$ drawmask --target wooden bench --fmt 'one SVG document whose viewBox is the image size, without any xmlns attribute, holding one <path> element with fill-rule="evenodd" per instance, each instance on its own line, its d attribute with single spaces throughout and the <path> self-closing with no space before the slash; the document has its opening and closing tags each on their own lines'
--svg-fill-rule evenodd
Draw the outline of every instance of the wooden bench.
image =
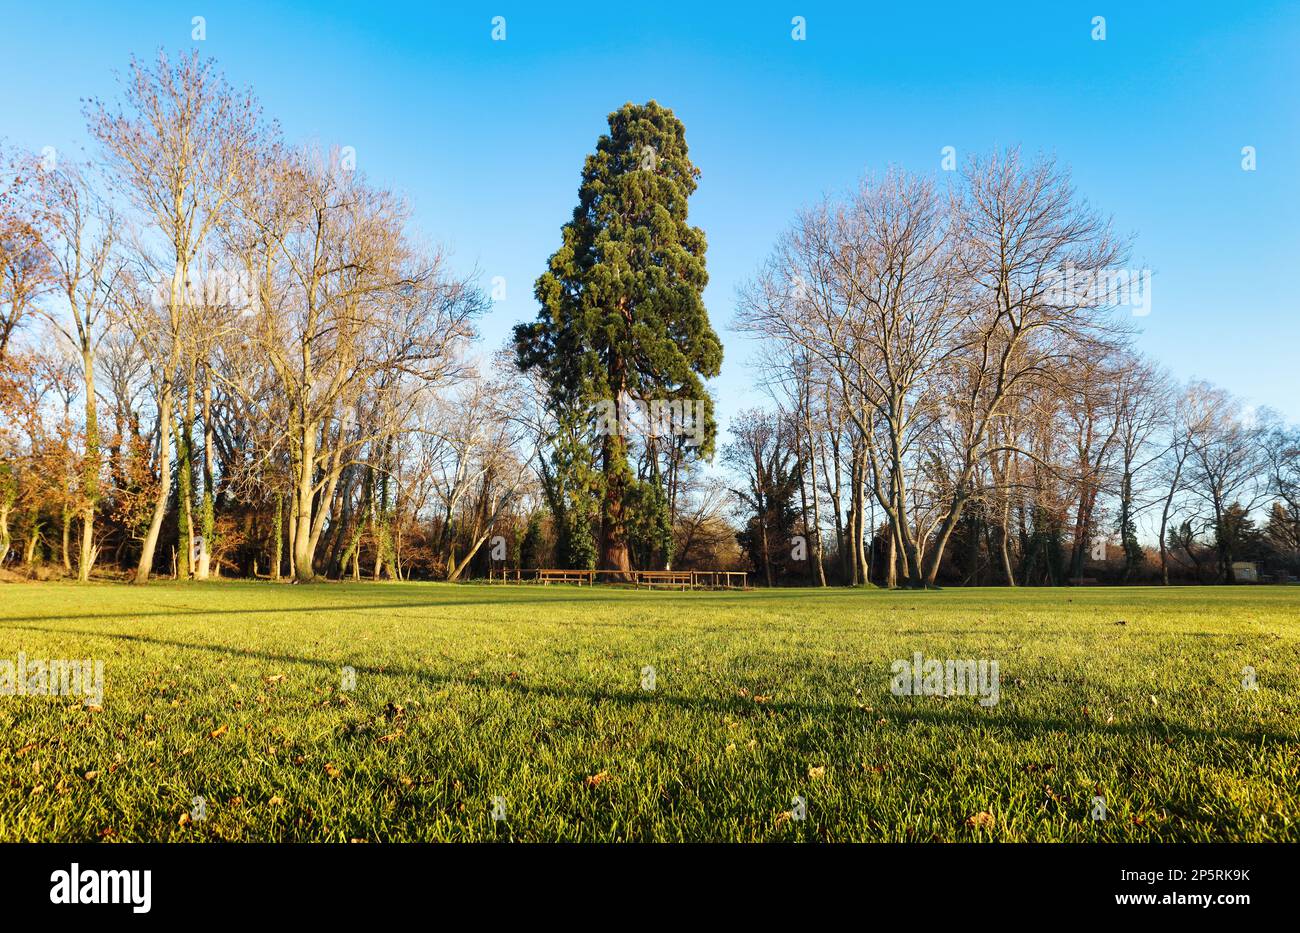
<svg viewBox="0 0 1300 933">
<path fill-rule="evenodd" d="M 633 571 L 634 584 L 638 589 L 643 585 L 649 588 L 660 587 L 664 588 L 693 589 L 695 584 L 694 574 L 690 571 L 665 571 Z"/>
<path fill-rule="evenodd" d="M 746 571 L 693 571 L 695 587 L 710 589 L 734 589 L 749 590 Z"/>
<path fill-rule="evenodd" d="M 575 583 L 579 585 L 585 584 L 590 586 L 594 584 L 595 571 L 575 569 L 538 569 L 536 580 L 543 585 L 547 585 L 553 582 L 560 583 Z"/>
</svg>

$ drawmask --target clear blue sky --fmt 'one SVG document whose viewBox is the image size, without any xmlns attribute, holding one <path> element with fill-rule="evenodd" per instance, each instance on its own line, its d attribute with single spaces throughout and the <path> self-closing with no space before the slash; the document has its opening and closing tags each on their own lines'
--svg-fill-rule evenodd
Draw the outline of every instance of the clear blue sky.
<svg viewBox="0 0 1300 933">
<path fill-rule="evenodd" d="M 1155 269 L 1152 315 L 1143 319 L 1140 345 L 1182 377 L 1200 375 L 1300 421 L 1300 310 L 1295 273 L 1300 267 L 1300 4 L 1281 2 L 1235 3 L 1023 2 L 988 13 L 971 4 L 766 4 L 713 13 L 700 4 L 493 4 L 249 3 L 8 3 L 0 20 L 0 136 L 34 149 L 85 145 L 79 98 L 115 94 L 113 74 L 136 55 L 201 46 L 238 85 L 250 84 L 290 139 L 353 146 L 367 175 L 410 196 L 423 231 L 450 246 L 460 269 L 506 278 L 508 294 L 482 325 L 490 346 L 500 345 L 513 322 L 535 315 L 532 286 L 573 207 L 581 164 L 615 107 L 655 98 L 682 118 L 702 178 L 691 212 L 710 240 L 708 307 L 727 348 L 723 376 L 716 384 L 722 417 L 758 400 L 747 365 L 753 348 L 729 330 L 737 285 L 752 273 L 799 207 L 892 163 L 938 173 L 941 147 L 955 145 L 960 155 L 1010 144 L 1053 153 L 1072 167 L 1079 190 L 1137 238 L 1132 265 Z M 191 41 L 191 16 L 206 16 L 207 40 Z M 1256 146 L 1258 170 L 1241 171 L 1241 148 Z M 490 40 L 494 15 L 506 16 L 507 41 Z M 791 40 L 791 17 L 806 17 L 807 40 Z M 1091 40 L 1094 15 L 1106 16 L 1107 40 Z"/>
</svg>

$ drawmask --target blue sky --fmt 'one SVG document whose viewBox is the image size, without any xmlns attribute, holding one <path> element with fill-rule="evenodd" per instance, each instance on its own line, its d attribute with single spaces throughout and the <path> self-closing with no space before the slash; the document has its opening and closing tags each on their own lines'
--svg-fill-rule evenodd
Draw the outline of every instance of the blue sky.
<svg viewBox="0 0 1300 933">
<path fill-rule="evenodd" d="M 0 135 L 17 145 L 77 149 L 86 143 L 79 98 L 115 94 L 114 74 L 136 55 L 194 47 L 217 58 L 234 84 L 251 86 L 291 139 L 356 147 L 359 169 L 410 197 L 423 232 L 449 246 L 459 269 L 506 279 L 507 299 L 495 305 L 481 328 L 489 346 L 500 345 L 514 322 L 535 316 L 532 287 L 573 208 L 582 161 L 605 126 L 606 114 L 626 101 L 659 100 L 682 118 L 701 178 L 691 215 L 709 238 L 707 304 L 727 350 L 722 377 L 715 383 L 722 417 L 759 400 L 748 364 L 754 348 L 730 330 L 737 285 L 752 274 L 798 208 L 891 164 L 939 174 L 941 149 L 951 144 L 961 156 L 1008 144 L 1050 153 L 1071 166 L 1080 192 L 1136 238 L 1132 265 L 1154 269 L 1153 306 L 1138 343 L 1180 377 L 1200 376 L 1300 421 L 1300 306 L 1294 273 L 1300 266 L 1300 5 L 1285 2 L 1240 4 L 1017 2 L 991 13 L 967 4 L 761 4 L 710 13 L 700 4 L 496 4 L 234 3 L 174 3 L 7 5 L 0 35 Z M 491 41 L 491 19 L 506 17 L 507 41 Z M 1241 148 L 1256 147 L 1257 171 L 1241 170 Z M 207 40 L 191 41 L 193 15 L 206 17 Z M 807 41 L 790 38 L 794 15 L 807 19 Z M 1106 17 L 1106 41 L 1090 38 L 1096 15 Z"/>
</svg>

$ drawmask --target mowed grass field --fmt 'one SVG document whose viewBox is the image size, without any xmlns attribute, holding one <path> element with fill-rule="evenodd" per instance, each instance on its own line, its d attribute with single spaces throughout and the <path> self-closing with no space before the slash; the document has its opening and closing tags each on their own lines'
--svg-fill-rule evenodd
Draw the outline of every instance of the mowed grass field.
<svg viewBox="0 0 1300 933">
<path fill-rule="evenodd" d="M 0 696 L 0 840 L 639 841 L 1300 840 L 1300 588 L 853 591 L 661 592 L 413 583 L 289 585 L 216 582 L 207 584 L 0 586 L 0 658 L 93 658 L 105 661 L 105 698 L 99 711 L 66 697 Z M 902 697 L 890 693 L 891 663 L 920 651 L 928 658 L 998 660 L 1001 702 L 987 709 L 971 697 Z M 1094 795 L 1106 799 L 1107 819 L 1090 819 Z M 1244 667 L 1255 668 L 1259 690 L 1243 689 Z M 805 819 L 790 816 L 795 796 L 806 799 Z M 355 669 L 355 690 L 343 690 L 344 666 Z M 645 666 L 655 668 L 654 690 L 641 686 Z M 204 797 L 204 819 L 192 819 L 193 798 Z"/>
</svg>

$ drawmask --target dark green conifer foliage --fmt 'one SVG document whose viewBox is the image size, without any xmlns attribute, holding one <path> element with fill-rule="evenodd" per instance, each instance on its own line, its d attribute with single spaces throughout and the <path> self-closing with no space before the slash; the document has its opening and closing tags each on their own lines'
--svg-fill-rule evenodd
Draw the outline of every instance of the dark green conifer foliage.
<svg viewBox="0 0 1300 933">
<path fill-rule="evenodd" d="M 562 230 L 562 243 L 534 287 L 542 308 L 536 321 L 515 327 L 515 344 L 520 367 L 542 371 L 557 410 L 588 410 L 601 400 L 701 400 L 705 406 L 704 440 L 696 455 L 711 457 L 716 433 L 712 405 L 701 380 L 718 375 L 723 347 L 711 326 L 701 297 L 707 281 L 704 233 L 687 222 L 687 201 L 696 188 L 699 172 L 689 159 L 683 124 L 669 110 L 652 101 L 641 106 L 629 103 L 608 116 L 609 132 L 598 140 L 595 153 L 586 158 L 574 217 Z M 627 496 L 632 481 L 626 439 L 611 432 L 598 438 L 602 479 L 599 546 L 600 568 L 629 570 Z"/>
</svg>

